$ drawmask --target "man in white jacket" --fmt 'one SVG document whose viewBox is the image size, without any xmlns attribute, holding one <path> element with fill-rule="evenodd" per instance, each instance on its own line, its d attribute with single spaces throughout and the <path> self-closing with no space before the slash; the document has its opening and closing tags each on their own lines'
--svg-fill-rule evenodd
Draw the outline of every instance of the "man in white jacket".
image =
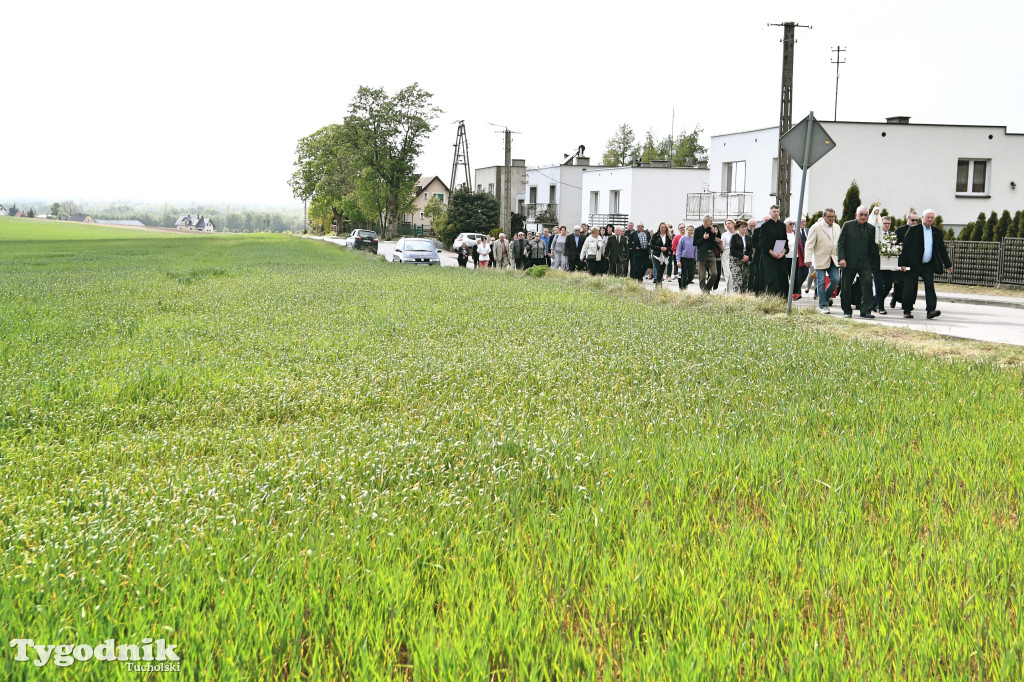
<svg viewBox="0 0 1024 682">
<path fill-rule="evenodd" d="M 830 314 L 829 308 L 839 283 L 839 265 L 837 248 L 841 227 L 835 223 L 835 210 L 827 207 L 822 218 L 811 227 L 805 248 L 805 257 L 815 265 L 816 285 L 820 313 Z M 825 285 L 826 275 L 829 280 L 828 288 Z"/>
</svg>

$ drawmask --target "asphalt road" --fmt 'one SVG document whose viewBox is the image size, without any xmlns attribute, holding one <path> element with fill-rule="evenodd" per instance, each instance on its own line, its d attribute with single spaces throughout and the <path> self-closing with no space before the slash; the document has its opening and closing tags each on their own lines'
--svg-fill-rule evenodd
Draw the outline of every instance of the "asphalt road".
<svg viewBox="0 0 1024 682">
<path fill-rule="evenodd" d="M 944 335 L 993 342 L 1017 345 L 1024 345 L 1024 309 L 1021 305 L 1022 299 L 1013 299 L 991 295 L 938 294 L 940 317 L 928 321 L 925 315 L 923 289 L 919 295 L 913 319 L 904 319 L 900 308 L 888 309 L 888 315 L 877 315 L 874 320 L 860 319 L 855 309 L 853 319 L 847 322 L 862 324 L 878 324 L 896 327 L 902 327 Z M 816 308 L 813 292 L 794 302 L 794 308 Z M 441 265 L 447 267 L 458 267 L 454 252 L 441 251 Z M 378 253 L 389 259 L 395 247 L 395 242 L 380 242 Z M 842 317 L 840 303 L 837 298 L 832 309 L 832 316 Z M 665 285 L 669 291 L 678 291 L 678 283 L 671 281 Z M 324 240 L 344 246 L 344 240 L 326 238 Z M 687 289 L 691 292 L 699 292 L 695 282 Z M 712 295 L 725 294 L 723 286 Z M 645 288 L 653 289 L 653 283 L 645 282 Z"/>
</svg>

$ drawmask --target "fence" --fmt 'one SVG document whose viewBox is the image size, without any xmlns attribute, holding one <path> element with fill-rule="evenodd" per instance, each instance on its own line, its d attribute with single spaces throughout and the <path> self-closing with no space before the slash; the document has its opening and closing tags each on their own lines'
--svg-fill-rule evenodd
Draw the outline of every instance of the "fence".
<svg viewBox="0 0 1024 682">
<path fill-rule="evenodd" d="M 1011 288 L 1024 287 L 1024 238 L 1004 238 L 1001 242 L 956 241 L 947 242 L 947 248 L 953 267 L 953 272 L 936 276 L 935 281 L 957 284 Z"/>
</svg>

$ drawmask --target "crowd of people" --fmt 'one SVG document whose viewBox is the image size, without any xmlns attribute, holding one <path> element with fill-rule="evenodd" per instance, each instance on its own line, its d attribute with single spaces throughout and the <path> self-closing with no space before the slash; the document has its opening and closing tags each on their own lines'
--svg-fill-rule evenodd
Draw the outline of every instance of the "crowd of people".
<svg viewBox="0 0 1024 682">
<path fill-rule="evenodd" d="M 641 222 L 620 226 L 593 227 L 583 224 L 574 226 L 570 234 L 566 226 L 529 233 L 520 231 L 510 241 L 505 234 L 462 244 L 455 252 L 460 266 L 524 269 L 538 264 L 570 272 L 585 271 L 594 276 L 630 277 L 638 281 L 652 281 L 657 288 L 674 279 L 681 290 L 695 283 L 704 294 L 723 287 L 726 293 L 753 294 L 788 297 L 796 258 L 792 297 L 797 300 L 814 287 L 820 313 L 829 314 L 837 294 L 845 317 L 851 317 L 854 306 L 865 319 L 884 313 L 887 297 L 891 309 L 901 302 L 904 316 L 911 319 L 917 296 L 918 281 L 924 281 L 927 318 L 938 317 L 933 276 L 953 269 L 939 228 L 932 229 L 935 211 L 909 212 L 905 225 L 891 235 L 893 219 L 865 206 L 858 207 L 855 219 L 838 226 L 834 209 L 827 208 L 811 228 L 803 218 L 798 229 L 794 218 L 780 219 L 780 208 L 774 204 L 759 225 L 756 219 L 728 219 L 720 226 L 707 214 L 699 226 L 662 222 L 651 232 Z M 883 268 L 879 243 L 895 243 L 899 252 L 897 269 Z"/>
</svg>

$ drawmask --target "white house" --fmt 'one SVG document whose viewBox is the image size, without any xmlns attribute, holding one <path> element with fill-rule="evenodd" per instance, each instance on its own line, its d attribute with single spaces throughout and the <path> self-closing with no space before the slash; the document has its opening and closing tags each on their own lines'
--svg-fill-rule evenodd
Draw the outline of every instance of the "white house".
<svg viewBox="0 0 1024 682">
<path fill-rule="evenodd" d="M 670 221 L 673 225 L 687 218 L 687 195 L 706 192 L 710 171 L 706 168 L 682 167 L 665 166 L 601 167 L 583 170 L 582 179 L 582 191 L 580 213 L 589 226 L 624 225 L 628 222 L 642 222 L 652 230 L 659 222 Z"/>
<path fill-rule="evenodd" d="M 561 225 L 571 226 L 583 222 L 582 203 L 582 178 L 584 170 L 589 168 L 589 157 L 577 156 L 569 160 L 569 165 L 561 164 L 528 168 L 526 175 L 526 193 L 524 209 L 526 217 L 526 230 L 531 231 Z"/>
<path fill-rule="evenodd" d="M 804 208 L 807 215 L 831 206 L 839 212 L 852 179 L 858 182 L 862 203 L 869 204 L 877 200 L 893 215 L 903 215 L 912 207 L 920 211 L 931 207 L 943 216 L 944 224 L 957 229 L 976 218 L 979 212 L 1017 210 L 1024 202 L 1024 170 L 1024 135 L 1007 133 L 1005 126 L 911 124 L 908 117 L 892 117 L 883 122 L 820 121 L 835 142 L 835 148 L 808 170 Z M 710 183 L 719 192 L 751 192 L 754 216 L 761 217 L 775 201 L 778 167 L 778 127 L 712 136 L 709 148 Z M 796 213 L 799 194 L 801 172 L 794 162 L 792 169 L 790 207 Z"/>
</svg>

